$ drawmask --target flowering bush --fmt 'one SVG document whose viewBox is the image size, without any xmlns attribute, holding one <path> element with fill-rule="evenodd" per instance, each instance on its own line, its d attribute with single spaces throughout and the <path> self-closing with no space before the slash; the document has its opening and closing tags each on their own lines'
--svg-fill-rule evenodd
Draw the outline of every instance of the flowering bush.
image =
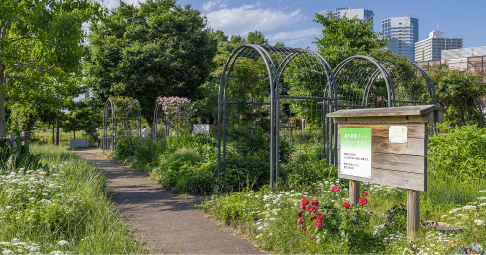
<svg viewBox="0 0 486 255">
<path fill-rule="evenodd" d="M 174 97 L 157 97 L 158 104 L 162 105 L 162 109 L 165 115 L 167 121 L 170 126 L 177 129 L 186 127 L 189 123 L 190 118 L 192 115 L 193 107 L 190 100 L 186 98 Z M 194 111 L 198 111 L 195 108 Z"/>
</svg>

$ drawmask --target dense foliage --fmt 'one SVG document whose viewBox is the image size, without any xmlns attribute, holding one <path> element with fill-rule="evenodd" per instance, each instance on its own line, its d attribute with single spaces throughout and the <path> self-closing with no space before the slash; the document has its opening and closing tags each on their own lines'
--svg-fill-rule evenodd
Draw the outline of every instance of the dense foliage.
<svg viewBox="0 0 486 255">
<path fill-rule="evenodd" d="M 345 17 L 337 18 L 329 13 L 326 15 L 316 13 L 316 17 L 314 21 L 323 25 L 322 37 L 317 39 L 314 43 L 316 44 L 318 52 L 328 61 L 332 68 L 336 67 L 340 62 L 349 57 L 356 55 L 368 55 L 368 53 L 375 49 L 380 49 L 388 45 L 388 39 L 381 39 L 377 38 L 382 34 L 374 32 L 371 20 L 364 22 L 355 17 Z"/>
<path fill-rule="evenodd" d="M 468 69 L 461 71 L 457 69 L 449 69 L 446 64 L 441 64 L 443 65 L 434 66 L 427 70 L 434 83 L 439 104 L 446 109 L 445 119 L 450 121 L 454 125 L 473 125 L 479 123 L 479 100 L 486 96 L 486 85 L 484 82 L 484 73 L 481 72 L 477 74 L 474 73 Z"/>
<path fill-rule="evenodd" d="M 66 99 L 76 89 L 73 83 L 72 74 L 79 72 L 80 62 L 83 52 L 84 32 L 82 28 L 83 23 L 89 21 L 95 22 L 101 11 L 100 5 L 96 2 L 85 0 L 75 1 L 71 0 L 63 1 L 55 0 L 43 1 L 39 0 L 29 1 L 6 0 L 0 2 L 0 136 L 5 136 L 6 130 L 6 122 L 4 108 L 5 102 L 12 104 L 20 104 L 16 108 L 29 107 L 46 107 L 46 102 L 50 107 L 63 106 L 59 104 Z"/>
<path fill-rule="evenodd" d="M 99 23 L 90 25 L 90 48 L 86 66 L 87 83 L 94 88 L 94 96 L 104 102 L 109 96 L 125 96 L 134 98 L 140 101 L 143 117 L 152 124 L 154 104 L 158 95 L 194 98 L 198 95 L 198 87 L 206 81 L 212 67 L 212 60 L 216 51 L 216 43 L 210 39 L 206 30 L 207 21 L 198 10 L 191 9 L 189 5 L 183 7 L 176 4 L 176 0 L 150 0 L 142 3 L 138 6 L 123 3 L 117 8 L 112 10 L 108 16 Z"/>
</svg>

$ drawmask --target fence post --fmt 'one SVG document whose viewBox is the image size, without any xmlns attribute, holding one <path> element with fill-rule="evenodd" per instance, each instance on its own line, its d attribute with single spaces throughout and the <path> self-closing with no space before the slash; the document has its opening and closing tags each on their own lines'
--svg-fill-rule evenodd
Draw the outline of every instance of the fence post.
<svg viewBox="0 0 486 255">
<path fill-rule="evenodd" d="M 24 138 L 22 142 L 22 145 L 26 145 L 30 144 L 30 131 L 22 131 L 21 134 L 22 138 L 23 136 Z"/>
</svg>

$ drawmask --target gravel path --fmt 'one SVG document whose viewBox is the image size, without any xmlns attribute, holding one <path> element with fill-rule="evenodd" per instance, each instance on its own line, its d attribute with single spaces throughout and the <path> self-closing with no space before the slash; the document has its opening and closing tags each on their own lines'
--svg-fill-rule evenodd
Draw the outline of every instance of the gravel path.
<svg viewBox="0 0 486 255">
<path fill-rule="evenodd" d="M 236 234 L 234 229 L 227 227 L 218 227 L 217 222 L 206 218 L 206 214 L 200 212 L 193 206 L 204 201 L 205 197 L 200 196 L 189 198 L 178 198 L 167 192 L 162 190 L 160 186 L 146 176 L 123 165 L 113 163 L 101 156 L 102 150 L 98 149 L 83 149 L 74 151 L 84 158 L 95 163 L 105 176 L 107 180 L 107 184 L 112 194 L 112 200 L 120 211 L 124 219 L 133 227 L 134 231 L 141 240 L 147 243 L 149 249 L 154 253 L 173 254 L 177 253 L 192 254 L 264 254 L 247 240 Z"/>
</svg>

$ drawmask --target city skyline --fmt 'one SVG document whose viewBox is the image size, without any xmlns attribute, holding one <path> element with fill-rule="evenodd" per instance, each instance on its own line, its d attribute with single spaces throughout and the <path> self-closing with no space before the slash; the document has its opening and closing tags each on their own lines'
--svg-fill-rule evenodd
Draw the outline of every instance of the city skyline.
<svg viewBox="0 0 486 255">
<path fill-rule="evenodd" d="M 412 0 L 405 3 L 394 3 L 382 0 L 372 1 L 360 1 L 356 0 L 340 1 L 323 1 L 317 2 L 306 0 L 290 1 L 292 0 L 264 1 L 251 0 L 247 1 L 213 0 L 198 1 L 194 0 L 178 0 L 177 4 L 184 5 L 190 4 L 192 8 L 200 10 L 208 19 L 210 27 L 216 30 L 220 29 L 227 35 L 236 34 L 246 36 L 248 32 L 257 30 L 262 32 L 271 43 L 284 42 L 286 46 L 316 49 L 312 41 L 321 36 L 322 26 L 312 21 L 315 17 L 315 13 L 321 13 L 325 14 L 338 8 L 352 7 L 350 9 L 371 9 L 374 13 L 374 32 L 381 32 L 381 20 L 392 17 L 409 16 L 418 17 L 420 21 L 419 30 L 419 41 L 428 38 L 429 32 L 435 30 L 439 22 L 440 31 L 444 31 L 445 9 L 447 7 L 447 27 L 446 36 L 454 38 L 464 38 L 463 47 L 486 46 L 486 20 L 477 18 L 482 16 L 482 12 L 486 7 L 486 1 L 474 1 L 466 0 L 459 3 L 451 0 L 437 1 L 424 1 Z M 112 8 L 118 6 L 120 0 L 104 0 L 105 7 Z M 121 0 L 125 3 L 135 3 L 139 0 Z M 102 0 L 95 0 L 101 3 Z"/>
</svg>

